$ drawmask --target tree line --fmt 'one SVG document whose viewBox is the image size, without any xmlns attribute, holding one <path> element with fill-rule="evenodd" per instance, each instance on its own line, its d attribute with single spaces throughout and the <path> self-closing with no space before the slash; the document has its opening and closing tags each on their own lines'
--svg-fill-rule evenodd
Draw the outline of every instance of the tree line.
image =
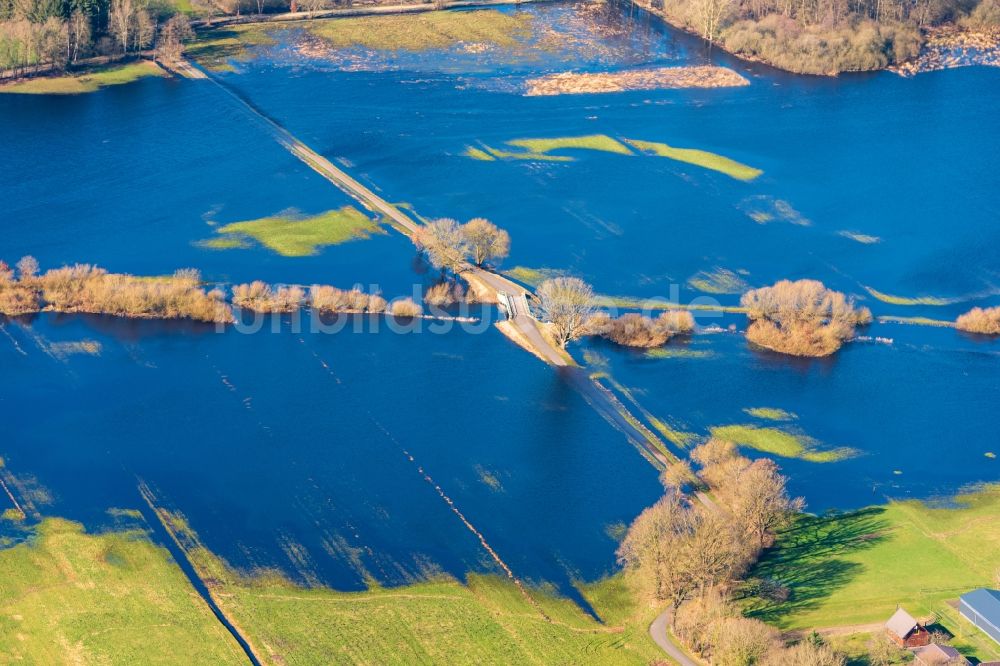
<svg viewBox="0 0 1000 666">
<path fill-rule="evenodd" d="M 918 54 L 922 42 L 921 29 L 947 24 L 955 24 L 968 29 L 988 31 L 1000 27 L 1000 0 L 638 0 L 671 22 L 689 29 L 739 55 L 768 62 L 789 71 L 819 74 L 878 69 L 913 58 Z"/>
<path fill-rule="evenodd" d="M 154 48 L 158 57 L 172 59 L 179 55 L 183 42 L 193 35 L 188 18 L 168 5 L 156 4 L 156 0 L 0 0 L 0 70 L 15 76 L 51 69 L 61 70 L 86 58 L 101 56 L 111 59 L 126 57 Z"/>
</svg>

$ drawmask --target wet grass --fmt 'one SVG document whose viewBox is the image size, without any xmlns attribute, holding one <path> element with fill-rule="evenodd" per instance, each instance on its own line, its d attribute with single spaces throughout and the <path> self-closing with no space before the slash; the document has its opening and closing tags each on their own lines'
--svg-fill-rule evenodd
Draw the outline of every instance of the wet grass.
<svg viewBox="0 0 1000 666">
<path fill-rule="evenodd" d="M 445 49 L 462 43 L 500 47 L 513 47 L 521 40 L 530 36 L 533 17 L 529 13 L 508 14 L 493 10 L 479 10 L 474 12 L 439 11 L 407 15 L 355 17 L 313 22 L 308 25 L 309 32 L 327 42 L 335 48 L 359 47 L 373 50 L 418 52 L 433 49 Z"/>
<path fill-rule="evenodd" d="M 109 86 L 128 84 L 140 79 L 153 76 L 166 76 L 166 72 L 153 62 L 144 60 L 138 62 L 122 65 L 117 65 L 77 74 L 53 77 L 42 77 L 0 86 L 0 93 L 25 94 L 45 94 L 66 95 L 90 93 Z"/>
<path fill-rule="evenodd" d="M 374 234 L 385 233 L 378 223 L 350 205 L 313 216 L 305 216 L 293 213 L 227 224 L 217 229 L 219 237 L 199 242 L 200 246 L 212 249 L 227 249 L 248 247 L 250 239 L 277 253 L 289 257 L 302 257 L 316 254 L 321 247 L 370 238 Z"/>
<path fill-rule="evenodd" d="M 652 359 L 706 359 L 715 357 L 715 353 L 710 350 L 697 350 L 682 348 L 663 347 L 663 348 L 652 349 L 645 352 L 645 357 Z"/>
<path fill-rule="evenodd" d="M 974 588 L 992 585 L 993 577 L 1000 564 L 1000 486 L 995 485 L 959 497 L 945 505 L 906 501 L 845 513 L 816 516 L 802 515 L 793 527 L 780 535 L 776 547 L 766 554 L 752 575 L 776 579 L 791 588 L 790 598 L 784 602 L 751 601 L 748 606 L 753 615 L 785 629 L 811 629 L 884 622 L 900 604 L 917 617 L 937 613 L 944 626 L 974 648 L 979 659 L 1000 658 L 997 647 L 975 637 L 976 632 L 945 603 Z"/>
<path fill-rule="evenodd" d="M 761 175 L 763 171 L 717 154 L 696 149 L 676 148 L 663 143 L 638 140 L 626 139 L 626 143 L 643 152 L 675 160 L 722 173 L 735 179 L 746 181 L 754 180 Z"/>
<path fill-rule="evenodd" d="M 807 436 L 771 427 L 760 427 L 749 424 L 739 424 L 713 427 L 709 429 L 712 437 L 732 442 L 740 446 L 751 448 L 761 452 L 788 458 L 793 458 L 818 463 L 827 463 L 842 460 L 855 454 L 852 449 L 844 448 L 821 450 L 818 442 Z"/>
<path fill-rule="evenodd" d="M 167 654 L 176 663 L 243 664 L 246 660 L 237 644 L 221 626 L 164 549 L 151 543 L 141 529 L 93 535 L 85 533 L 79 524 L 57 519 L 48 519 L 31 529 L 29 539 L 0 551 L 0 651 L 5 661 L 44 664 L 71 663 L 161 663 Z"/>
<path fill-rule="evenodd" d="M 287 28 L 284 26 L 267 26 L 250 24 L 226 27 L 200 33 L 198 40 L 186 47 L 185 53 L 203 67 L 214 72 L 231 71 L 235 69 L 230 61 L 248 61 L 254 58 L 252 47 L 274 45 L 276 41 L 270 32 Z"/>
</svg>

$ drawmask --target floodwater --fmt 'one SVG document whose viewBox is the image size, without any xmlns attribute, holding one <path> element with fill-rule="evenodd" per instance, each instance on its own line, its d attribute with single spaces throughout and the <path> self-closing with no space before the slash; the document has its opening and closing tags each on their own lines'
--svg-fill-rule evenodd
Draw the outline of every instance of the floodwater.
<svg viewBox="0 0 1000 666">
<path fill-rule="evenodd" d="M 79 97 L 0 97 L 0 200 L 4 201 L 0 256 L 10 261 L 30 252 L 46 267 L 80 261 L 144 275 L 197 267 L 208 280 L 377 285 L 387 296 L 406 295 L 431 278 L 406 239 L 394 232 L 321 250 L 313 257 L 284 257 L 261 247 L 214 251 L 199 244 L 223 224 L 296 210 L 309 215 L 352 203 L 346 196 L 281 148 L 268 126 L 232 96 L 236 94 L 393 202 L 409 204 L 421 217 L 489 218 L 512 233 L 511 266 L 580 274 L 604 294 L 738 302 L 738 294 L 700 292 L 688 279 L 724 269 L 748 286 L 807 276 L 856 295 L 877 314 L 951 319 L 971 306 L 1000 304 L 1000 206 L 995 158 L 1000 152 L 1000 69 L 968 68 L 903 79 L 888 73 L 825 79 L 791 76 L 722 56 L 644 16 L 557 4 L 505 10 L 532 13 L 537 35 L 561 30 L 569 47 L 557 53 L 532 41 L 519 48 L 419 53 L 302 53 L 308 36 L 294 28 L 213 81 L 148 80 Z M 136 486 L 145 482 L 165 506 L 183 513 L 208 547 L 240 568 L 277 567 L 296 580 L 356 590 L 368 575 L 393 585 L 436 572 L 497 571 L 496 564 L 441 494 L 445 495 L 519 577 L 569 590 L 571 580 L 596 578 L 614 569 L 615 532 L 658 496 L 657 472 L 553 371 L 491 329 L 397 332 L 383 319 L 349 318 L 340 333 L 312 333 L 309 320 L 278 319 L 257 330 L 47 315 L 3 324 L 0 334 L 0 453 L 10 474 L 46 489 L 39 510 L 102 526 L 109 507 L 144 508 Z M 1000 477 L 1000 443 L 994 423 L 1000 399 L 1000 342 L 961 335 L 952 329 L 883 323 L 830 359 L 806 361 L 752 351 L 735 332 L 703 333 L 668 346 L 675 357 L 655 358 L 596 342 L 575 345 L 572 352 L 628 387 L 650 414 L 701 438 L 715 425 L 748 424 L 804 435 L 817 448 L 849 447 L 853 455 L 837 462 L 780 461 L 813 510 L 852 507 L 900 496 L 928 497 Z M 752 82 L 741 89 L 523 97 L 524 80 L 545 73 L 688 63 L 730 65 Z M 510 150 L 507 140 L 584 136 L 651 141 L 717 153 L 764 171 L 750 183 L 666 158 L 582 150 L 563 151 L 572 161 L 474 160 L 464 154 L 468 146 Z M 794 412 L 790 421 L 765 422 L 742 411 L 757 406 Z M 883 303 L 865 288 L 900 297 L 933 297 L 936 304 Z M 700 317 L 699 325 L 742 328 L 742 317 Z"/>
</svg>

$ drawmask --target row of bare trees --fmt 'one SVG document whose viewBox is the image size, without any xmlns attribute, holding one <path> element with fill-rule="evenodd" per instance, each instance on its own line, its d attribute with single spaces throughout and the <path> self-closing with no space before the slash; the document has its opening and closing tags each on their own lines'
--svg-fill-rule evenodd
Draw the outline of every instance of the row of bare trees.
<svg viewBox="0 0 1000 666">
<path fill-rule="evenodd" d="M 489 263 L 498 263 L 508 256 L 510 248 L 510 235 L 485 218 L 475 218 L 464 224 L 448 218 L 441 218 L 424 225 L 414 239 L 419 249 L 424 253 L 431 265 L 440 270 L 458 274 L 465 270 L 470 264 L 481 267 Z"/>
<path fill-rule="evenodd" d="M 844 659 L 822 643 L 805 641 L 787 647 L 775 629 L 755 619 L 744 617 L 730 599 L 733 590 L 764 549 L 772 545 L 778 532 L 788 525 L 804 507 L 803 499 L 789 497 L 786 480 L 775 463 L 768 459 L 750 460 L 739 454 L 734 444 L 713 438 L 693 451 L 691 457 L 699 466 L 696 472 L 686 461 L 673 465 L 662 477 L 666 492 L 658 502 L 635 518 L 617 552 L 633 589 L 641 599 L 669 606 L 674 633 L 684 639 L 688 647 L 713 664 L 729 666 L 808 664 L 818 666 L 842 666 Z M 712 501 L 683 493 L 689 487 L 710 490 Z"/>
</svg>

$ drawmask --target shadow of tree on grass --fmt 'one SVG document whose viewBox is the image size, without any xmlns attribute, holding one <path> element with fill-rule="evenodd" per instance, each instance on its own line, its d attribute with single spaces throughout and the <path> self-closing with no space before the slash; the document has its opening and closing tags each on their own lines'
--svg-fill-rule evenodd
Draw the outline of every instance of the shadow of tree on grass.
<svg viewBox="0 0 1000 666">
<path fill-rule="evenodd" d="M 774 547 L 768 550 L 751 572 L 751 576 L 774 581 L 790 590 L 786 600 L 773 600 L 757 596 L 748 600 L 747 614 L 780 627 L 787 622 L 788 617 L 814 608 L 861 573 L 863 565 L 843 559 L 845 555 L 868 549 L 888 538 L 889 523 L 882 516 L 885 510 L 876 506 L 847 513 L 830 513 L 819 516 L 803 515 L 788 529 L 780 534 Z"/>
</svg>

